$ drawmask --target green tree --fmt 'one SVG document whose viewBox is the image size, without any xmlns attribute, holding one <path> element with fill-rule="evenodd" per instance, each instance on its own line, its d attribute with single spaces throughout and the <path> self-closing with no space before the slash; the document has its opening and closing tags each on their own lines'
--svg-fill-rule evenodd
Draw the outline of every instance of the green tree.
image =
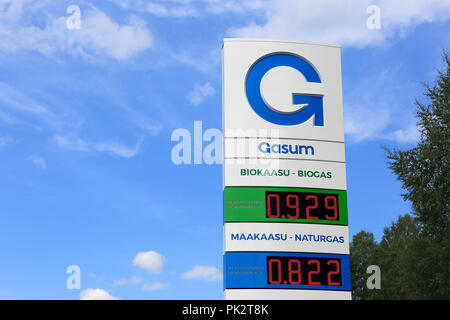
<svg viewBox="0 0 450 320">
<path fill-rule="evenodd" d="M 450 225 L 449 212 L 450 190 L 449 186 L 450 120 L 450 60 L 448 54 L 444 54 L 445 67 L 443 71 L 438 71 L 438 76 L 433 86 L 425 84 L 425 95 L 428 99 L 428 103 L 422 103 L 416 99 L 418 123 L 420 139 L 416 147 L 406 151 L 385 148 L 389 162 L 389 167 L 397 176 L 406 192 L 402 196 L 412 203 L 412 213 L 419 227 L 419 239 L 415 242 L 416 250 L 421 250 L 420 255 L 416 255 L 415 270 L 419 274 L 412 297 L 417 298 L 433 298 L 450 299 Z"/>
<path fill-rule="evenodd" d="M 405 299 L 418 298 L 416 287 L 417 282 L 416 261 L 418 257 L 419 239 L 419 226 L 416 220 L 408 214 L 399 217 L 390 227 L 385 227 L 383 236 L 379 244 L 375 240 L 373 234 L 365 231 L 360 232 L 354 236 L 350 248 L 351 255 L 350 260 L 352 284 L 352 295 L 354 299 Z M 370 275 L 366 273 L 367 267 L 371 265 L 376 265 L 380 267 L 381 273 L 381 289 L 368 289 L 366 284 L 367 280 Z"/>
<path fill-rule="evenodd" d="M 450 233 L 449 202 L 450 198 L 449 177 L 450 170 L 448 161 L 450 150 L 450 60 L 448 55 L 444 54 L 445 69 L 438 72 L 438 76 L 433 86 L 425 84 L 427 104 L 416 100 L 418 121 L 417 126 L 420 133 L 420 139 L 416 147 L 409 150 L 402 150 L 385 148 L 389 167 L 397 176 L 406 192 L 403 195 L 404 199 L 410 201 L 412 205 L 411 215 L 400 216 L 390 227 L 385 228 L 382 240 L 378 244 L 374 239 L 372 234 L 362 231 L 354 236 L 351 246 L 352 291 L 355 299 L 450 299 Z M 367 275 L 364 270 L 371 264 L 379 265 L 381 272 L 381 290 L 368 290 L 366 286 Z"/>
<path fill-rule="evenodd" d="M 368 266 L 373 265 L 378 265 L 377 253 L 378 245 L 376 242 L 372 233 L 363 230 L 354 236 L 351 244 L 350 245 L 350 261 L 351 283 L 353 299 L 358 300 L 362 299 L 365 300 L 378 298 L 378 294 L 377 290 L 369 290 L 366 285 L 367 278 L 368 276 L 366 272 Z"/>
<path fill-rule="evenodd" d="M 420 227 L 416 220 L 408 214 L 399 217 L 390 227 L 384 229 L 384 233 L 379 246 L 378 262 L 382 273 L 382 288 L 380 291 L 380 297 L 384 299 L 413 299 L 422 298 L 417 291 L 417 283 L 421 275 L 417 273 L 417 260 L 424 258 L 419 255 L 420 241 Z"/>
<path fill-rule="evenodd" d="M 445 71 L 439 71 L 438 79 L 433 87 L 425 84 L 426 91 L 425 95 L 429 98 L 430 104 L 424 104 L 416 99 L 418 122 L 418 126 L 421 136 L 418 145 L 414 148 L 404 151 L 396 149 L 386 149 L 389 162 L 389 168 L 395 173 L 407 192 L 403 194 L 404 199 L 411 201 L 414 214 L 422 225 L 427 236 L 435 240 L 442 240 L 449 230 L 449 203 L 450 199 L 449 178 L 450 170 L 449 166 L 450 132 L 449 128 L 450 118 L 450 62 L 449 57 L 446 53 L 445 60 L 447 65 Z"/>
</svg>

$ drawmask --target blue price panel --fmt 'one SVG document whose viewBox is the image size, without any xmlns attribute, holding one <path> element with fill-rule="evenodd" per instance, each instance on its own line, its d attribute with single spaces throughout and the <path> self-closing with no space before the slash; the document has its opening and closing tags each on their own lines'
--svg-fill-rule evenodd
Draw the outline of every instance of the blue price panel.
<svg viewBox="0 0 450 320">
<path fill-rule="evenodd" d="M 225 289 L 287 289 L 334 290 L 351 291 L 350 269 L 349 256 L 336 254 L 299 253 L 257 252 L 226 252 L 224 256 L 225 276 L 224 281 Z"/>
</svg>

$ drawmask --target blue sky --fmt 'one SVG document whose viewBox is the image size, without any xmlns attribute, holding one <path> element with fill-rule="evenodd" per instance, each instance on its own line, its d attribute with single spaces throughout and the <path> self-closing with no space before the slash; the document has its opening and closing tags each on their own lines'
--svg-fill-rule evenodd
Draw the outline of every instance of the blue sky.
<svg viewBox="0 0 450 320">
<path fill-rule="evenodd" d="M 442 64 L 442 51 L 449 48 L 449 1 L 324 1 L 283 0 L 275 1 L 200 0 L 120 1 L 62 1 L 0 0 L 0 278 L 0 299 L 77 299 L 88 296 L 127 299 L 222 299 L 222 165 L 175 165 L 171 160 L 171 151 L 175 144 L 170 138 L 173 131 L 181 127 L 193 132 L 194 121 L 202 121 L 203 129 L 221 128 L 221 44 L 224 37 L 274 38 L 326 42 L 342 45 L 342 60 L 350 235 L 365 229 L 380 239 L 384 228 L 410 209 L 401 197 L 401 185 L 387 168 L 383 145 L 407 149 L 415 145 L 418 137 L 415 121 L 415 98 L 423 99 L 422 81 L 432 82 Z M 66 286 L 66 268 L 72 264 L 80 267 L 82 288 L 70 290 Z M 366 23 L 371 13 L 366 11 L 371 4 L 380 8 L 380 28 L 370 29 Z M 80 28 L 73 27 L 73 11 L 66 9 L 75 4 L 80 11 Z"/>
</svg>

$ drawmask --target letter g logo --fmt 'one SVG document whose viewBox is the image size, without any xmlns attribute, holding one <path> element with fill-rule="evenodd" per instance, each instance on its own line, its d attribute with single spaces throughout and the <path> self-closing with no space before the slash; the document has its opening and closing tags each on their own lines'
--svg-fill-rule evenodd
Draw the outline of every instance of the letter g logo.
<svg viewBox="0 0 450 320">
<path fill-rule="evenodd" d="M 297 125 L 305 122 L 314 116 L 314 126 L 324 126 L 323 113 L 323 96 L 319 95 L 313 95 L 292 93 L 293 97 L 293 104 L 306 104 L 307 106 L 294 112 L 280 112 L 267 105 L 262 96 L 260 89 L 261 81 L 266 73 L 273 68 L 281 66 L 287 66 L 293 68 L 302 73 L 308 82 L 322 83 L 317 72 L 310 63 L 298 56 L 287 53 L 276 53 L 264 57 L 255 62 L 248 71 L 245 83 L 245 88 L 248 101 L 253 110 L 262 118 L 272 123 L 280 125 Z"/>
</svg>

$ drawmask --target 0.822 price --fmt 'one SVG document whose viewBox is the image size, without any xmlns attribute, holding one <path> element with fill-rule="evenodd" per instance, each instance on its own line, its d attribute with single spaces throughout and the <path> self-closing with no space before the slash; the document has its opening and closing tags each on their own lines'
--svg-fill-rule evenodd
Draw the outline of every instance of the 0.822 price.
<svg viewBox="0 0 450 320">
<path fill-rule="evenodd" d="M 296 192 L 274 191 L 266 191 L 265 194 L 266 218 L 308 219 L 329 220 L 339 220 L 339 211 L 338 194 Z"/>
<path fill-rule="evenodd" d="M 274 285 L 306 285 L 329 286 L 342 286 L 341 263 L 340 259 L 331 258 L 307 257 L 289 257 L 283 256 L 279 257 L 273 256 L 267 256 L 267 283 Z"/>
</svg>

